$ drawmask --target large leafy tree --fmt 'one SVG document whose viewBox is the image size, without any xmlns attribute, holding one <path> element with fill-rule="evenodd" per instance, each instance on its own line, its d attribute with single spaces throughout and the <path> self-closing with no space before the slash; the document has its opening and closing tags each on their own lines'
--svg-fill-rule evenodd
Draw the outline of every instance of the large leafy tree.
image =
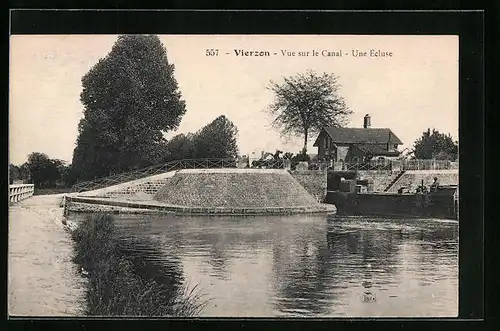
<svg viewBox="0 0 500 331">
<path fill-rule="evenodd" d="M 232 122 L 223 115 L 221 115 L 197 132 L 194 137 L 194 148 L 193 157 L 198 158 L 230 158 L 237 157 L 238 153 L 237 141 L 238 129 Z"/>
<path fill-rule="evenodd" d="M 83 90 L 81 94 L 81 101 L 84 106 L 84 117 L 79 124 L 79 135 L 73 157 L 73 170 L 80 179 L 88 179 L 142 167 L 157 163 L 164 159 L 165 143 L 164 132 L 177 128 L 186 110 L 174 74 L 174 65 L 168 62 L 166 50 L 157 35 L 121 35 L 118 39 L 107 56 L 94 65 L 82 79 Z"/>
<path fill-rule="evenodd" d="M 179 134 L 175 136 L 170 140 L 168 142 L 166 146 L 167 157 L 166 158 L 167 162 L 168 161 L 193 158 L 194 150 L 194 135 L 190 133 L 186 134 Z"/>
<path fill-rule="evenodd" d="M 9 164 L 9 183 L 12 184 L 13 184 L 13 182 L 18 180 L 22 180 L 21 176 L 21 172 L 20 167 L 17 166 L 12 164 Z"/>
<path fill-rule="evenodd" d="M 56 159 L 50 159 L 46 154 L 42 153 L 34 152 L 29 155 L 28 158 L 27 166 L 31 175 L 31 180 L 35 186 L 35 188 L 41 188 L 54 187 L 56 183 L 60 178 L 60 173 L 61 169 L 64 165 L 63 161 Z"/>
<path fill-rule="evenodd" d="M 413 157 L 417 159 L 438 159 L 455 161 L 458 157 L 458 142 L 453 140 L 450 134 L 441 133 L 437 130 L 428 128 L 424 133 L 423 131 L 422 136 L 415 141 L 413 151 Z"/>
<path fill-rule="evenodd" d="M 314 133 L 318 133 L 323 127 L 341 127 L 347 123 L 347 116 L 352 113 L 345 101 L 338 93 L 340 86 L 336 75 L 327 73 L 319 74 L 311 70 L 304 73 L 300 73 L 294 76 L 286 77 L 281 84 L 271 81 L 268 89 L 274 93 L 275 99 L 266 110 L 273 118 L 272 125 L 280 130 L 281 134 L 285 136 L 293 135 L 304 137 L 304 142 L 303 153 L 307 152 L 307 144 L 309 136 Z"/>
</svg>

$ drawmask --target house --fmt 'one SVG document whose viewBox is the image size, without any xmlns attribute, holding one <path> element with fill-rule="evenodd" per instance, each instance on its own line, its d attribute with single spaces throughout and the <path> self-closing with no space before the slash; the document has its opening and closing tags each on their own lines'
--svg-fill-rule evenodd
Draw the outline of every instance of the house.
<svg viewBox="0 0 500 331">
<path fill-rule="evenodd" d="M 364 123 L 363 128 L 348 128 L 326 127 L 322 129 L 314 144 L 318 149 L 318 159 L 323 160 L 331 160 L 335 162 L 342 162 L 351 163 L 382 159 L 396 159 L 399 155 L 398 146 L 402 145 L 402 141 L 388 128 L 370 128 L 371 119 L 368 113 L 364 118 Z"/>
</svg>

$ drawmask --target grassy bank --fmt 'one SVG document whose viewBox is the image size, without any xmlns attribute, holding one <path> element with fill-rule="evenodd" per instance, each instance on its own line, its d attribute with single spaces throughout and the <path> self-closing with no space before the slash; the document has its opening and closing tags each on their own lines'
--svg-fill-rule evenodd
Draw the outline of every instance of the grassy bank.
<svg viewBox="0 0 500 331">
<path fill-rule="evenodd" d="M 202 310 L 205 303 L 201 301 L 201 297 L 194 292 L 195 288 L 189 291 L 186 286 L 175 287 L 158 283 L 153 279 L 138 275 L 132 259 L 126 256 L 120 248 L 120 241 L 117 235 L 113 217 L 109 215 L 89 215 L 72 234 L 75 245 L 74 262 L 87 273 L 89 279 L 86 294 L 86 305 L 85 314 L 93 316 L 195 316 Z"/>
</svg>

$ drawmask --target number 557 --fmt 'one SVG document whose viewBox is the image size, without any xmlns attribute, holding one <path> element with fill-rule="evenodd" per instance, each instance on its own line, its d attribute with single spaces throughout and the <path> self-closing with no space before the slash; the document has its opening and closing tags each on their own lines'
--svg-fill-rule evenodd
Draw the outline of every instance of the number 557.
<svg viewBox="0 0 500 331">
<path fill-rule="evenodd" d="M 206 49 L 206 56 L 218 56 L 218 49 Z"/>
</svg>

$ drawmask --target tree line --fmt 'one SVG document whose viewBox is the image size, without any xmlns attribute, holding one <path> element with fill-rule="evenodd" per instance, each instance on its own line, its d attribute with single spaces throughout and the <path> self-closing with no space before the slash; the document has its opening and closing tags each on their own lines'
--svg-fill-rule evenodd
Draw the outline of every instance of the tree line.
<svg viewBox="0 0 500 331">
<path fill-rule="evenodd" d="M 58 159 L 51 159 L 45 153 L 34 152 L 28 155 L 28 161 L 20 165 L 9 164 L 9 181 L 11 185 L 16 182 L 33 183 L 36 188 L 54 188 L 59 186 L 66 187 L 72 184 L 73 180 L 72 178 L 71 165 L 67 165 L 65 161 Z"/>
</svg>

